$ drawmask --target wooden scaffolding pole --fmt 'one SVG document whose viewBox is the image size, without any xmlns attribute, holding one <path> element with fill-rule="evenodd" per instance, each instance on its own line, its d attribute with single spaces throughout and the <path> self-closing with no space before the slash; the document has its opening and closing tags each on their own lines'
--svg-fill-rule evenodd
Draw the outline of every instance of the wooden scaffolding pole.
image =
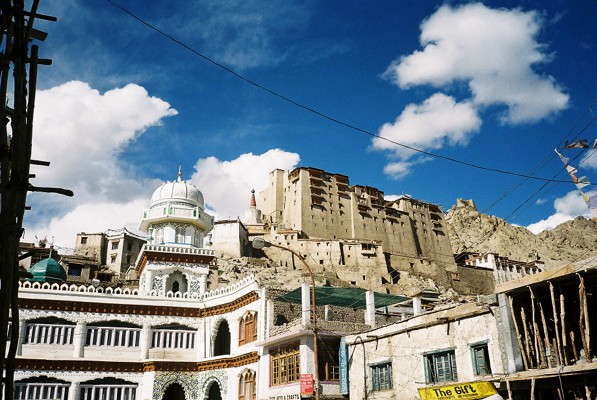
<svg viewBox="0 0 597 400">
<path fill-rule="evenodd" d="M 555 299 L 554 286 L 551 281 L 549 283 L 551 300 L 553 315 L 554 324 L 554 328 L 556 339 L 556 346 L 558 357 L 559 363 L 562 365 L 568 365 L 564 360 L 562 353 L 559 324 L 558 323 L 558 311 L 556 305 Z"/>
<path fill-rule="evenodd" d="M 525 370 L 530 368 L 526 353 L 523 344 L 520 331 L 517 320 L 516 315 L 514 312 L 513 302 L 513 298 L 507 294 L 509 305 L 510 311 L 513 320 L 516 333 L 517 340 L 519 345 Z"/>
</svg>

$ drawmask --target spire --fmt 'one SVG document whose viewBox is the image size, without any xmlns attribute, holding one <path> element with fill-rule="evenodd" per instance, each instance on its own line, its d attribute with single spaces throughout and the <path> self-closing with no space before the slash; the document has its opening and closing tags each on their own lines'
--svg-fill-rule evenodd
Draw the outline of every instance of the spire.
<svg viewBox="0 0 597 400">
<path fill-rule="evenodd" d="M 250 207 L 252 208 L 256 208 L 256 204 L 255 195 L 254 196 L 255 191 L 253 188 L 251 191 Z"/>
<path fill-rule="evenodd" d="M 182 165 L 179 165 L 178 175 L 178 179 L 177 179 L 180 183 L 182 180 Z"/>
</svg>

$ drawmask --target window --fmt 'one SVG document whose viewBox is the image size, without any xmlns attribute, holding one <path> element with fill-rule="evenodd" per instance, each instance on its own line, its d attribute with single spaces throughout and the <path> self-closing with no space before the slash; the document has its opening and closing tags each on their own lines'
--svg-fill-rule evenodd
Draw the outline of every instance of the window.
<svg viewBox="0 0 597 400">
<path fill-rule="evenodd" d="M 448 350 L 425 355 L 425 364 L 427 380 L 428 383 L 434 383 L 448 381 L 457 381 L 457 372 L 455 354 L 454 350 Z"/>
<path fill-rule="evenodd" d="M 318 370 L 320 380 L 328 381 L 333 380 L 339 380 L 340 378 L 339 358 L 338 353 L 340 344 L 340 340 L 328 340 L 324 341 L 318 340 L 318 359 L 319 363 Z"/>
<path fill-rule="evenodd" d="M 156 239 L 155 244 L 159 245 L 164 243 L 163 240 L 164 231 L 163 228 L 159 228 L 156 233 Z"/>
<path fill-rule="evenodd" d="M 86 237 L 81 237 L 81 243 L 82 245 L 87 244 L 87 242 L 88 238 Z"/>
<path fill-rule="evenodd" d="M 242 317 L 239 323 L 239 346 L 252 342 L 257 340 L 257 331 L 256 327 L 257 319 L 257 313 L 253 311 L 249 311 Z"/>
<path fill-rule="evenodd" d="M 246 370 L 240 375 L 239 382 L 239 393 L 238 400 L 255 400 L 256 398 L 255 371 L 250 370 Z"/>
<path fill-rule="evenodd" d="M 73 276 L 81 276 L 82 272 L 82 267 L 79 265 L 69 265 L 68 270 L 68 275 Z"/>
<path fill-rule="evenodd" d="M 487 342 L 471 345 L 472 358 L 473 364 L 473 368 L 475 375 L 487 375 L 491 374 L 491 369 L 488 348 Z"/>
<path fill-rule="evenodd" d="M 112 250 L 117 250 L 119 247 L 119 241 L 113 241 L 111 245 Z"/>
<path fill-rule="evenodd" d="M 111 255 L 111 264 L 115 264 L 116 262 L 116 255 Z"/>
<path fill-rule="evenodd" d="M 270 367 L 271 375 L 271 385 L 279 385 L 300 380 L 300 360 L 299 345 L 279 349 L 271 354 L 271 363 Z"/>
<path fill-rule="evenodd" d="M 392 389 L 392 367 L 391 362 L 382 363 L 370 366 L 371 377 L 372 381 L 372 390 L 377 391 L 389 389 Z"/>
<path fill-rule="evenodd" d="M 186 229 L 184 226 L 178 226 L 180 227 L 176 227 L 175 230 L 176 240 L 175 238 L 176 243 L 185 243 L 185 239 Z"/>
</svg>

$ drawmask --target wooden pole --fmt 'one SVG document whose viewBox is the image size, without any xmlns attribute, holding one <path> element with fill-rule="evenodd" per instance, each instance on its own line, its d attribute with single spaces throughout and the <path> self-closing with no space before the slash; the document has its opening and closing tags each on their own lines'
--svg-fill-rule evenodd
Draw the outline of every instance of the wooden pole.
<svg viewBox="0 0 597 400">
<path fill-rule="evenodd" d="M 531 383 L 530 396 L 530 400 L 535 400 L 535 385 L 536 381 L 535 378 L 531 378 Z"/>
<path fill-rule="evenodd" d="M 530 368 L 529 367 L 529 362 L 526 355 L 524 347 L 522 342 L 520 330 L 518 325 L 516 316 L 514 312 L 513 303 L 513 298 L 510 296 L 506 296 L 508 297 L 509 305 L 510 310 L 514 324 L 515 329 L 517 338 L 521 353 L 525 370 Z M 509 382 L 508 380 L 508 384 L 509 386 Z"/>
<path fill-rule="evenodd" d="M 580 357 L 576 344 L 575 335 L 573 330 L 571 330 L 569 331 L 571 342 L 571 344 L 575 360 L 579 360 L 580 358 Z"/>
<path fill-rule="evenodd" d="M 565 317 L 566 313 L 565 304 L 565 298 L 561 286 L 559 286 L 560 300 L 561 327 L 562 349 L 565 362 L 565 365 L 569 365 L 569 361 L 567 351 L 566 353 L 567 347 L 567 341 L 566 322 Z"/>
<path fill-rule="evenodd" d="M 554 328 L 556 337 L 556 346 L 558 357 L 558 364 L 566 365 L 562 355 L 561 343 L 558 322 L 558 313 L 555 300 L 554 286 L 553 286 L 552 282 L 549 282 L 550 291 L 552 307 L 554 324 Z"/>
<path fill-rule="evenodd" d="M 538 324 L 536 320 L 536 316 L 535 297 L 532 288 L 528 286 L 530 292 L 532 312 L 532 320 L 533 328 L 534 344 L 536 353 L 537 367 L 540 368 L 545 368 L 545 363 L 543 353 L 544 353 L 539 330 Z"/>
<path fill-rule="evenodd" d="M 539 307 L 541 320 L 542 324 L 546 357 L 547 365 L 550 369 L 553 365 L 552 364 L 551 352 L 550 348 L 551 348 L 548 332 L 548 329 L 544 311 L 541 302 L 539 301 L 538 303 Z M 548 358 L 547 353 L 549 351 L 550 356 Z"/>
<path fill-rule="evenodd" d="M 588 309 L 586 289 L 584 283 L 584 278 L 579 274 L 577 274 L 580 280 L 579 293 L 580 314 L 579 319 L 579 326 L 581 330 L 581 335 L 583 344 L 583 348 L 585 353 L 585 357 L 588 363 L 592 363 L 592 352 L 590 342 L 590 331 Z"/>
<path fill-rule="evenodd" d="M 523 327 L 525 348 L 529 362 L 529 368 L 535 367 L 533 366 L 530 348 L 529 343 L 530 339 L 528 330 L 527 325 L 526 316 L 525 312 L 524 307 L 521 306 L 521 316 Z"/>
<path fill-rule="evenodd" d="M 508 400 L 513 400 L 512 397 L 512 391 L 510 385 L 510 380 L 506 379 L 506 384 L 508 395 Z"/>
</svg>

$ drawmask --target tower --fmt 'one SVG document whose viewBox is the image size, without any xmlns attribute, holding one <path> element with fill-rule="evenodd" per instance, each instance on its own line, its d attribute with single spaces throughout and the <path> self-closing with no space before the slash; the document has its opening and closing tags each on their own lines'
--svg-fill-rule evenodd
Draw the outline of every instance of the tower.
<svg viewBox="0 0 597 400">
<path fill-rule="evenodd" d="M 142 294 L 154 294 L 166 295 L 171 292 L 173 296 L 198 297 L 205 292 L 209 266 L 215 258 L 215 251 L 203 248 L 203 242 L 206 234 L 213 228 L 214 218 L 204 211 L 204 199 L 202 193 L 193 185 L 183 180 L 181 167 L 179 170 L 177 180 L 165 183 L 156 189 L 152 195 L 150 207 L 144 211 L 138 228 L 147 233 L 147 243 L 143 246 L 135 264 L 139 282 L 139 289 Z"/>
</svg>

